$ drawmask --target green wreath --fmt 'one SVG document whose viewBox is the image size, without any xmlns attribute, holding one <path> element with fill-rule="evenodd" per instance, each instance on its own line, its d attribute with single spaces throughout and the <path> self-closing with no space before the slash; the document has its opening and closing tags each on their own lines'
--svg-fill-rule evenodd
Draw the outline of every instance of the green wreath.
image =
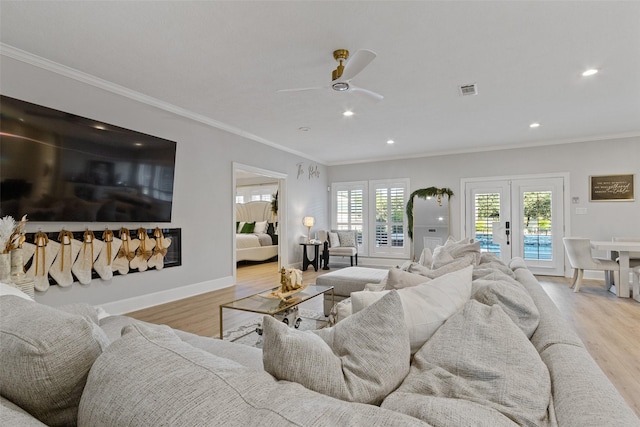
<svg viewBox="0 0 640 427">
<path fill-rule="evenodd" d="M 406 212 L 408 219 L 408 234 L 409 238 L 413 239 L 413 213 L 414 197 L 418 197 L 424 199 L 428 197 L 435 197 L 439 204 L 442 205 L 442 196 L 445 195 L 450 199 L 454 194 L 452 190 L 448 188 L 444 188 L 428 187 L 429 188 L 419 189 L 410 194 L 409 200 L 406 207 Z"/>
</svg>

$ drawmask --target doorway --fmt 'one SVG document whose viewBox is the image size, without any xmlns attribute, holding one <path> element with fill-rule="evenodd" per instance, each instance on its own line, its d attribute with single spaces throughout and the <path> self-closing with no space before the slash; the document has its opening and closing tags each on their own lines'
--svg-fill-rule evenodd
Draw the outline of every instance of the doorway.
<svg viewBox="0 0 640 427">
<path fill-rule="evenodd" d="M 565 183 L 569 179 L 563 175 L 556 176 L 533 176 L 512 178 L 480 179 L 462 180 L 465 193 L 463 228 L 467 237 L 472 237 L 481 243 L 481 251 L 493 253 L 505 262 L 514 257 L 522 257 L 533 274 L 564 276 L 564 248 L 562 240 L 565 234 Z"/>
<path fill-rule="evenodd" d="M 286 174 L 245 165 L 233 162 L 233 179 L 232 227 L 237 227 L 236 203 L 244 203 L 262 201 L 270 205 L 273 197 L 277 194 L 277 212 L 269 220 L 273 239 L 277 241 L 277 262 L 270 263 L 273 267 L 274 273 L 278 271 L 288 257 L 286 224 Z M 234 233 L 232 250 L 233 272 L 234 282 L 237 278 L 237 244 L 236 233 Z M 262 261 L 260 258 L 255 260 Z"/>
</svg>

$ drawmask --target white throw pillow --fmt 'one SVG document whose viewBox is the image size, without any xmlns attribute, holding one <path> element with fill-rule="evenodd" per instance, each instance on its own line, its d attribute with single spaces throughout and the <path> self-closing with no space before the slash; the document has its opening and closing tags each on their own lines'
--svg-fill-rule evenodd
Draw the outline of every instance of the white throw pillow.
<svg viewBox="0 0 640 427">
<path fill-rule="evenodd" d="M 0 282 L 0 296 L 4 296 L 11 295 L 16 296 L 30 301 L 34 301 L 33 300 L 30 296 L 23 292 L 19 289 L 12 286 L 11 285 Z"/>
<path fill-rule="evenodd" d="M 409 333 L 412 354 L 419 350 L 447 319 L 463 308 L 466 302 L 470 299 L 472 287 L 472 265 L 463 269 L 441 276 L 429 282 L 418 285 L 397 290 L 402 302 L 405 320 Z M 363 291 L 351 293 L 352 313 L 356 314 L 360 310 L 384 296 L 386 292 L 374 292 Z"/>
<path fill-rule="evenodd" d="M 403 270 L 399 268 L 390 268 L 388 274 L 386 284 L 386 289 L 400 289 L 414 286 L 425 283 L 430 281 L 431 279 L 425 276 L 415 273 L 408 272 Z"/>
<path fill-rule="evenodd" d="M 264 316 L 263 349 L 264 369 L 278 379 L 296 382 L 308 388 L 341 400 L 379 405 L 388 394 L 397 388 L 409 372 L 410 363 L 409 340 L 403 316 L 397 314 L 402 311 L 402 304 L 396 290 L 392 291 L 380 300 L 363 310 L 346 318 L 332 327 L 313 331 L 302 331 L 291 328 L 269 316 Z"/>
<path fill-rule="evenodd" d="M 240 233 L 242 229 L 246 222 L 244 221 L 240 221 L 238 224 L 238 226 L 236 230 L 236 233 Z"/>
<path fill-rule="evenodd" d="M 337 232 L 329 232 L 329 239 L 330 247 L 336 248 L 334 247 L 340 247 L 340 241 Z"/>
<path fill-rule="evenodd" d="M 256 221 L 254 229 L 254 233 L 266 233 L 267 227 L 267 221 Z"/>
</svg>

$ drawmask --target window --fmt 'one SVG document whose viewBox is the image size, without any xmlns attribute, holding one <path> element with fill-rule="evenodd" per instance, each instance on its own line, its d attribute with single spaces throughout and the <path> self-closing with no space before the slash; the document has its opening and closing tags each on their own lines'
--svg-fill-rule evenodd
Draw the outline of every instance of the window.
<svg viewBox="0 0 640 427">
<path fill-rule="evenodd" d="M 409 256 L 409 246 L 406 233 L 405 209 L 407 201 L 409 184 L 408 179 L 398 180 L 370 181 L 371 198 L 375 205 L 375 220 L 372 225 L 375 238 L 370 247 L 370 256 L 402 257 Z"/>
<path fill-rule="evenodd" d="M 358 250 L 360 254 L 366 254 L 366 237 L 363 232 L 365 223 L 366 211 L 365 203 L 367 182 L 354 182 L 352 183 L 338 183 L 332 185 L 332 192 L 334 204 L 333 223 L 332 228 L 339 230 L 357 230 Z"/>
<path fill-rule="evenodd" d="M 408 257 L 410 248 L 406 233 L 405 207 L 407 202 L 409 183 L 408 179 L 378 181 L 337 183 L 332 184 L 333 215 L 332 222 L 332 228 L 340 230 L 358 230 L 359 254 L 365 256 L 394 257 Z"/>
</svg>

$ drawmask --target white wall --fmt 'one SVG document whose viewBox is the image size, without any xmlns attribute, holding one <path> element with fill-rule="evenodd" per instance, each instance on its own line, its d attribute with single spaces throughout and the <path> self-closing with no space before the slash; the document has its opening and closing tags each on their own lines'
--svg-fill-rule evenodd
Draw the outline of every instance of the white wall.
<svg viewBox="0 0 640 427">
<path fill-rule="evenodd" d="M 232 187 L 232 163 L 236 162 L 288 175 L 287 192 L 289 203 L 288 209 L 289 263 L 302 262 L 301 250 L 294 238 L 304 235 L 307 231 L 301 222 L 303 215 L 313 215 L 320 226 L 328 224 L 326 206 L 328 202 L 326 167 L 309 160 L 168 112 L 134 100 L 17 60 L 3 56 L 0 62 L 0 93 L 8 96 L 175 141 L 177 146 L 172 223 L 162 225 L 171 228 L 182 228 L 182 266 L 114 277 L 111 281 L 94 280 L 91 284 L 84 286 L 77 283 L 67 289 L 53 286 L 45 293 L 36 292 L 36 300 L 53 306 L 75 302 L 105 305 L 118 312 L 132 310 L 197 293 L 232 285 L 233 276 L 232 253 L 233 228 L 232 223 L 235 191 Z M 60 223 L 38 223 L 30 222 L 26 231 L 59 231 L 63 225 L 72 230 L 83 230 L 86 224 Z M 98 223 L 89 225 L 99 230 L 107 225 L 114 229 L 122 226 L 154 228 L 157 224 Z M 311 165 L 318 165 L 319 176 L 298 176 L 298 164 L 306 169 Z"/>
<path fill-rule="evenodd" d="M 608 240 L 614 236 L 640 237 L 640 137 L 614 140 L 596 141 L 466 154 L 429 157 L 329 167 L 329 182 L 336 182 L 409 177 L 411 191 L 430 186 L 451 188 L 455 194 L 451 201 L 451 235 L 460 237 L 461 209 L 461 179 L 466 178 L 521 175 L 565 172 L 570 174 L 570 197 L 579 197 L 580 203 L 571 205 L 571 211 L 567 218 L 571 227 L 571 235 L 600 240 Z M 635 202 L 589 202 L 589 175 L 628 174 L 635 173 Z M 587 215 L 576 215 L 575 208 L 587 208 Z M 604 256 L 605 252 L 593 254 Z"/>
</svg>

